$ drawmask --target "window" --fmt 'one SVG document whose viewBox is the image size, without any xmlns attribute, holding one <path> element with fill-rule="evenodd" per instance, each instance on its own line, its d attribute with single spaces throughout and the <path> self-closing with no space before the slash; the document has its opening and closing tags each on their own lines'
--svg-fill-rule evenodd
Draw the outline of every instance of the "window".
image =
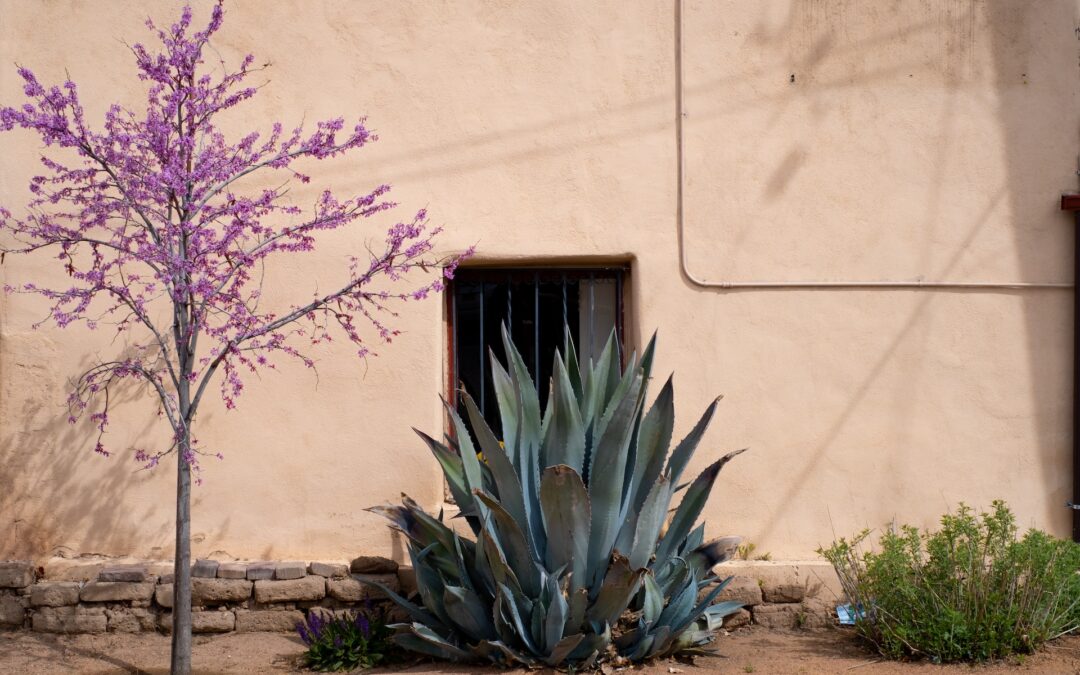
<svg viewBox="0 0 1080 675">
<path fill-rule="evenodd" d="M 489 365 L 489 350 L 505 365 L 505 353 L 501 338 L 501 325 L 506 325 L 537 386 L 542 406 L 546 403 L 555 350 L 563 348 L 564 324 L 568 326 L 582 362 L 597 358 L 613 328 L 623 345 L 623 268 L 599 268 L 476 268 L 458 269 L 449 295 L 451 324 L 450 339 L 452 397 L 460 412 L 465 415 L 455 386 L 459 381 L 473 398 L 496 434 L 501 437 L 501 428 Z"/>
</svg>

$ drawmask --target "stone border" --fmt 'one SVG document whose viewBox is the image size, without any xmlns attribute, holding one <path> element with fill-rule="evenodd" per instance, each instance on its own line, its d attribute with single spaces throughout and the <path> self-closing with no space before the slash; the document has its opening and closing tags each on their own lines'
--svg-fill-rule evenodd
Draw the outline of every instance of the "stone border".
<svg viewBox="0 0 1080 675">
<path fill-rule="evenodd" d="M 269 631 L 291 631 L 312 611 L 335 613 L 381 603 L 396 621 L 387 595 L 362 581 L 378 581 L 393 591 L 409 594 L 415 590 L 411 571 L 386 558 L 363 556 L 348 564 L 329 562 L 264 561 L 230 562 L 197 559 L 192 569 L 193 633 Z M 119 564 L 97 561 L 82 565 L 71 565 L 51 579 L 42 577 L 44 570 L 27 561 L 0 561 L 0 628 L 29 628 L 38 632 L 69 633 L 171 631 L 172 583 L 171 562 L 136 562 Z"/>
<path fill-rule="evenodd" d="M 416 591 L 413 570 L 381 557 L 361 556 L 346 564 L 342 562 L 255 561 L 239 562 L 197 560 L 192 567 L 193 633 L 291 631 L 312 611 L 338 613 L 376 603 L 383 605 L 395 621 L 403 618 L 383 593 L 361 582 L 377 581 L 407 596 Z M 39 568 L 26 561 L 0 561 L 0 628 L 29 628 L 39 632 L 68 633 L 171 631 L 172 583 L 171 562 L 114 562 L 100 560 Z M 835 624 L 835 607 L 844 595 L 830 564 L 817 561 L 729 561 L 713 569 L 719 577 L 734 577 L 716 601 L 739 601 L 745 608 L 725 619 L 723 628 L 732 629 L 754 623 L 772 629 L 823 628 Z"/>
<path fill-rule="evenodd" d="M 823 561 L 729 561 L 714 568 L 714 574 L 722 578 L 732 576 L 732 580 L 715 601 L 737 601 L 743 604 L 743 609 L 725 619 L 723 627 L 731 629 L 751 624 L 759 625 L 773 629 L 819 629 L 837 625 L 835 607 L 843 602 L 844 594 L 838 578 L 831 564 Z"/>
</svg>

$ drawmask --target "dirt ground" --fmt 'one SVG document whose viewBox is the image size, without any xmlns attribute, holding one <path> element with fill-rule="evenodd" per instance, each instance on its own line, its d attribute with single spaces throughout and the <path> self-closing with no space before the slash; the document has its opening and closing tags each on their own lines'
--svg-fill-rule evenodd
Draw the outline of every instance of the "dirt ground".
<svg viewBox="0 0 1080 675">
<path fill-rule="evenodd" d="M 718 639 L 718 657 L 698 657 L 693 664 L 671 660 L 625 671 L 645 675 L 703 675 L 707 673 L 811 674 L 819 673 L 953 675 L 957 674 L 992 675 L 1023 673 L 1080 674 L 1080 635 L 1058 640 L 1041 653 L 1011 662 L 979 666 L 937 666 L 927 663 L 889 663 L 881 661 L 855 643 L 851 633 L 842 629 L 817 632 L 782 632 L 746 628 Z M 169 637 L 155 634 L 118 634 L 59 636 L 24 632 L 0 633 L 0 673 L 166 673 L 168 669 Z M 282 634 L 246 633 L 195 637 L 194 666 L 197 673 L 258 673 L 299 672 L 298 661 L 304 647 L 294 636 Z M 469 673 L 502 673 L 507 671 L 426 661 L 403 664 L 395 668 L 370 671 L 449 675 Z"/>
</svg>

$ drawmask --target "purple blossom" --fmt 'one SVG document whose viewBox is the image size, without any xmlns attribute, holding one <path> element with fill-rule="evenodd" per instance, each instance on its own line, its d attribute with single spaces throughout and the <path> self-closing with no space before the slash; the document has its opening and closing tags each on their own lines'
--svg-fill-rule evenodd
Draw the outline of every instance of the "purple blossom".
<svg viewBox="0 0 1080 675">
<path fill-rule="evenodd" d="M 344 198 L 324 189 L 309 209 L 286 200 L 289 180 L 310 181 L 294 164 L 345 155 L 378 140 L 362 118 L 351 122 L 338 118 L 317 122 L 311 131 L 276 123 L 233 139 L 215 125 L 215 116 L 242 104 L 257 93 L 246 81 L 260 69 L 249 54 L 233 71 L 204 66 L 204 53 L 225 17 L 219 0 L 205 29 L 194 31 L 190 6 L 183 9 L 179 20 L 163 29 L 147 21 L 159 44 L 131 46 L 139 79 L 146 84 L 146 106 L 138 111 L 115 104 L 106 109 L 101 129 L 93 129 L 85 118 L 76 83 L 46 86 L 27 67 L 17 67 L 26 100 L 22 105 L 0 105 L 0 132 L 20 128 L 34 132 L 46 147 L 64 149 L 40 157 L 44 171 L 29 182 L 30 201 L 21 217 L 0 206 L 0 228 L 14 244 L 3 248 L 4 253 L 52 252 L 68 274 L 68 284 L 56 287 L 25 283 L 4 290 L 43 296 L 50 304 L 49 320 L 60 328 L 79 323 L 92 328 L 112 327 L 133 346 L 120 357 L 97 364 L 79 376 L 68 400 L 72 422 L 86 414 L 97 430 L 96 452 L 108 454 L 101 440 L 109 424 L 110 393 L 122 382 L 136 380 L 153 390 L 173 431 L 172 446 L 156 451 L 137 450 L 134 459 L 148 469 L 174 451 L 195 468 L 202 451 L 190 431 L 204 393 L 213 385 L 230 410 L 244 390 L 246 378 L 291 357 L 313 368 L 309 347 L 342 338 L 352 342 L 360 359 L 374 354 L 372 343 L 389 342 L 399 333 L 392 326 L 395 302 L 417 300 L 442 291 L 460 261 L 472 253 L 440 259 L 431 254 L 440 228 L 430 226 L 426 209 L 389 226 L 380 247 L 347 258 L 344 281 L 301 302 L 274 307 L 262 295 L 263 267 L 282 257 L 314 251 L 321 234 L 382 216 L 396 205 L 388 199 L 389 185 L 378 185 L 365 194 Z M 254 173 L 281 175 L 272 188 L 243 192 L 240 180 Z"/>
</svg>

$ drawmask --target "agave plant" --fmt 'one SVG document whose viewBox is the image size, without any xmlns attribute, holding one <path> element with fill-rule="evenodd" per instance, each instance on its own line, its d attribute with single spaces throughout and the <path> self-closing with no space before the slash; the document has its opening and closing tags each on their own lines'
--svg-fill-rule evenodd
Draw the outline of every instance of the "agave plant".
<svg viewBox="0 0 1080 675">
<path fill-rule="evenodd" d="M 368 509 L 387 517 L 407 538 L 422 607 L 380 586 L 411 617 L 411 623 L 397 624 L 396 643 L 411 650 L 451 660 L 487 660 L 505 664 L 589 667 L 611 657 L 637 661 L 709 643 L 724 617 L 741 607 L 735 602 L 712 604 L 727 582 L 711 575 L 712 566 L 731 556 L 740 538 L 730 537 L 703 543 L 704 525 L 694 526 L 721 468 L 741 450 L 720 457 L 688 485 L 679 482 L 712 417 L 718 400 L 711 404 L 689 434 L 668 454 L 674 421 L 672 381 L 669 377 L 647 413 L 643 409 L 655 346 L 655 334 L 639 361 L 634 354 L 620 371 L 614 334 L 597 360 L 582 368 L 568 335 L 564 354 L 556 353 L 547 405 L 542 414 L 534 382 L 503 328 L 503 340 L 508 362 L 505 368 L 491 354 L 491 367 L 504 436 L 501 443 L 466 392 L 461 392 L 473 434 L 450 405 L 446 406 L 453 427 L 443 443 L 417 430 L 440 463 L 451 492 L 476 539 L 465 538 L 403 494 L 403 503 Z M 680 505 L 668 521 L 672 496 L 685 489 Z"/>
</svg>

